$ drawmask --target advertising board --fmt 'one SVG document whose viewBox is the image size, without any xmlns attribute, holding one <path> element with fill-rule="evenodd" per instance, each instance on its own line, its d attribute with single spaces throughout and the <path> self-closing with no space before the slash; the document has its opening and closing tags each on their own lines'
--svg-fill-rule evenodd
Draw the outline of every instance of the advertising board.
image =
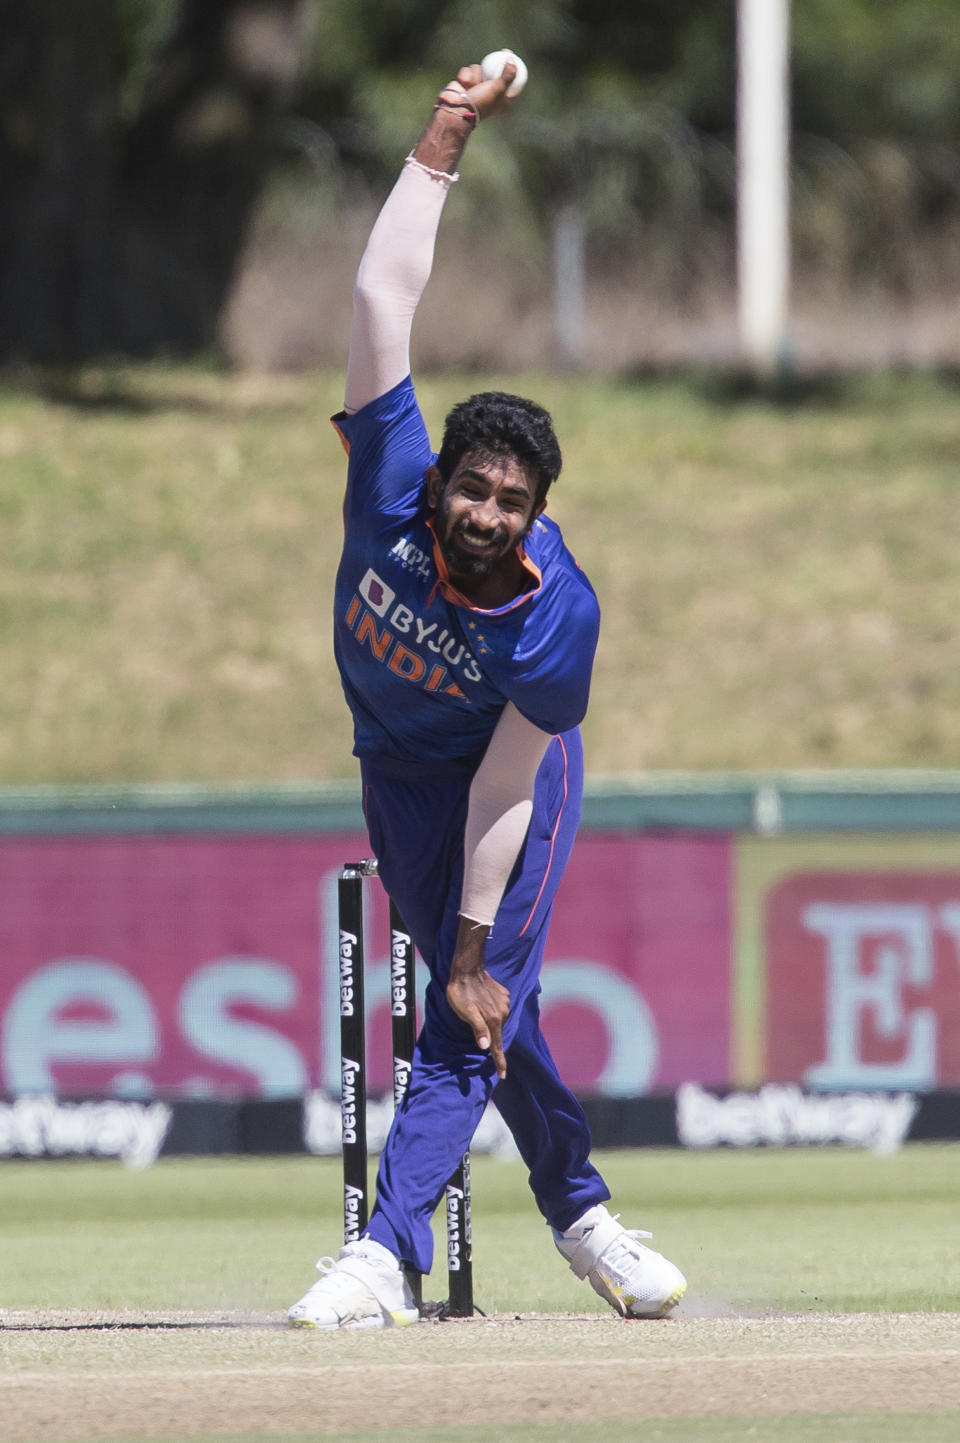
<svg viewBox="0 0 960 1443">
<path fill-rule="evenodd" d="M 738 930 L 736 1080 L 743 1085 L 790 1080 L 815 1091 L 912 1089 L 922 1091 L 960 1086 L 960 838 L 936 836 L 741 838 L 737 850 Z"/>
<path fill-rule="evenodd" d="M 336 878 L 342 863 L 365 855 L 364 836 L 204 835 L 19 837 L 0 839 L 0 1092 L 69 1096 L 279 1098 L 339 1087 Z M 721 1085 L 730 1075 L 730 844 L 726 839 L 587 834 L 580 839 L 557 903 L 542 984 L 545 1028 L 564 1075 L 577 1090 L 611 1096 L 644 1095 L 690 1080 Z M 371 1092 L 390 1089 L 388 929 L 386 899 L 378 881 L 367 885 L 367 987 Z"/>
</svg>

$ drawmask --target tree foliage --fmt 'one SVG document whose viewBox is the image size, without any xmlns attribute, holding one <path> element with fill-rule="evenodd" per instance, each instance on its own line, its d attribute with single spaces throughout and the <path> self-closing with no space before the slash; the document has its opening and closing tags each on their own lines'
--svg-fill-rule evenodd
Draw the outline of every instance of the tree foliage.
<svg viewBox="0 0 960 1443">
<path fill-rule="evenodd" d="M 396 122 L 408 118 L 404 96 L 415 94 L 422 109 L 423 79 L 443 81 L 458 64 L 508 40 L 529 62 L 537 112 L 553 116 L 595 104 L 620 114 L 652 104 L 669 107 L 699 133 L 729 136 L 733 127 L 735 72 L 735 0 L 566 0 L 543 0 L 535 6 L 519 7 L 504 0 L 324 0 L 315 20 L 301 108 L 333 133 L 346 154 L 377 158 L 377 136 L 387 130 L 400 145 Z M 878 4 L 876 0 L 793 0 L 793 117 L 797 131 L 845 142 L 880 137 L 960 143 L 960 39 L 955 0 L 897 0 L 897 4 Z"/>
<path fill-rule="evenodd" d="M 177 6 L 140 0 L 0 1 L 0 172 L 8 215 L 0 248 L 0 347 L 7 356 L 60 361 L 106 352 L 140 354 L 209 346 L 248 218 L 273 155 L 273 121 L 291 95 L 299 68 L 305 0 L 181 0 Z"/>
<path fill-rule="evenodd" d="M 508 186 L 526 196 L 531 216 L 543 217 L 574 195 L 598 233 L 631 216 L 674 227 L 679 217 L 705 213 L 730 224 L 735 75 L 735 0 L 545 0 L 523 7 L 510 0 L 69 0 L 0 0 L 0 177 L 8 216 L 0 238 L 0 355 L 60 359 L 107 351 L 144 354 L 209 346 L 248 220 L 266 178 L 298 148 L 313 146 L 336 176 L 380 193 L 419 130 L 427 97 L 463 62 L 507 42 L 528 59 L 532 83 L 505 136 L 495 126 L 476 140 L 479 202 Z M 890 225 L 943 226 L 960 216 L 960 39 L 955 0 L 794 0 L 792 74 L 799 195 L 827 247 L 852 223 L 864 236 Z"/>
</svg>

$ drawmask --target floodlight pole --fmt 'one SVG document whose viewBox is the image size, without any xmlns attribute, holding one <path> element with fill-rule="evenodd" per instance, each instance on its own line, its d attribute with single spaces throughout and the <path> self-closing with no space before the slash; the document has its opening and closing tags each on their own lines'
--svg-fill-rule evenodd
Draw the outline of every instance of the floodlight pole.
<svg viewBox="0 0 960 1443">
<path fill-rule="evenodd" d="M 789 366 L 788 318 L 790 257 L 789 236 L 789 68 L 790 0 L 737 0 L 737 248 L 739 331 L 742 360 L 758 379 L 770 379 Z"/>
</svg>

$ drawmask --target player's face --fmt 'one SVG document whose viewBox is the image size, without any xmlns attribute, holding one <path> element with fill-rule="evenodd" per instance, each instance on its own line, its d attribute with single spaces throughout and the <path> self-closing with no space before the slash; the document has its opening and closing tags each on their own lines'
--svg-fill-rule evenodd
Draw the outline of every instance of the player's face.
<svg viewBox="0 0 960 1443">
<path fill-rule="evenodd" d="M 451 575 L 474 579 L 490 575 L 506 557 L 514 551 L 543 507 L 537 505 L 533 480 L 514 457 L 471 452 L 462 457 L 445 486 L 436 472 L 431 487 L 431 499 L 437 511 L 436 533 Z"/>
</svg>

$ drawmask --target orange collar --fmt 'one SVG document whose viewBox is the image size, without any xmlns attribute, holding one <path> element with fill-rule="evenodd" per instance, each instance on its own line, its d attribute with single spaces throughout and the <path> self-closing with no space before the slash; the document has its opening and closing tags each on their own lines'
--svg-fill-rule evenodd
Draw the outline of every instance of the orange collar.
<svg viewBox="0 0 960 1443">
<path fill-rule="evenodd" d="M 450 573 L 435 532 L 434 518 L 428 516 L 426 524 L 433 538 L 433 557 L 437 572 L 437 581 L 428 598 L 428 606 L 438 588 L 448 602 L 478 612 L 505 612 L 526 601 L 542 587 L 542 574 L 539 568 L 527 555 L 522 543 L 518 544 L 517 553 L 523 567 L 535 584 L 522 592 L 513 600 L 501 607 L 486 609 L 475 606 L 449 579 Z"/>
</svg>

